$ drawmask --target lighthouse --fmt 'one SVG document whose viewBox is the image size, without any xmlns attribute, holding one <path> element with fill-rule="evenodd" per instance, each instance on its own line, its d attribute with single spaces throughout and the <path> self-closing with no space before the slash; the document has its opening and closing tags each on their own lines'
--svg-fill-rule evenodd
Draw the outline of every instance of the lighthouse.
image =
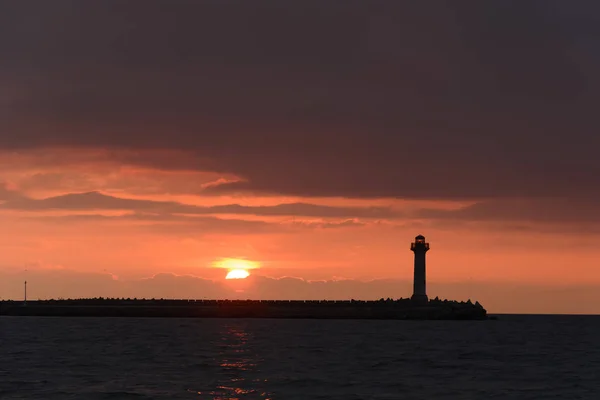
<svg viewBox="0 0 600 400">
<path fill-rule="evenodd" d="M 412 301 L 417 304 L 427 304 L 428 300 L 426 292 L 426 253 L 429 249 L 429 243 L 426 242 L 424 235 L 417 235 L 413 243 L 411 243 L 411 249 L 414 253 L 414 273 L 413 294 L 411 298 Z"/>
</svg>

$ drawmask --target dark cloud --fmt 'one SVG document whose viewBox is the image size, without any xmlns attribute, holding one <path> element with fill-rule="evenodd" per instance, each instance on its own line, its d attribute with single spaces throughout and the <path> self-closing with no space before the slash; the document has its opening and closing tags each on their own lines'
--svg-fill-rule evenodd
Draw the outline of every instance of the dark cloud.
<svg viewBox="0 0 600 400">
<path fill-rule="evenodd" d="M 250 214 L 268 216 L 280 216 L 291 215 L 321 217 L 346 218 L 389 218 L 401 216 L 401 213 L 390 209 L 386 207 L 339 207 L 318 205 L 303 203 L 289 203 L 272 206 L 243 206 L 235 204 L 219 206 L 205 207 L 212 213 L 235 214 Z"/>
<path fill-rule="evenodd" d="M 125 210 L 129 209 L 148 210 L 158 210 L 162 207 L 169 206 L 175 206 L 179 203 L 163 202 L 156 202 L 148 200 L 137 200 L 113 197 L 96 192 L 70 194 L 42 199 L 22 198 L 18 200 L 5 203 L 1 208 L 33 211 L 54 210 L 96 210 L 100 209 L 109 210 Z"/>
<path fill-rule="evenodd" d="M 143 162 L 174 168 L 190 168 L 228 172 L 244 178 L 248 182 L 222 186 L 217 189 L 318 196 L 453 198 L 473 198 L 507 196 L 556 196 L 600 198 L 598 186 L 590 184 L 600 175 L 598 123 L 595 107 L 599 100 L 600 34 L 600 6 L 594 1 L 562 2 L 557 1 L 449 2 L 331 1 L 274 2 L 202 1 L 119 1 L 87 2 L 60 1 L 4 2 L 0 6 L 0 83 L 4 89 L 0 97 L 0 147 L 22 148 L 60 145 L 139 149 L 156 148 L 185 149 L 195 156 L 186 159 L 151 157 Z"/>
<path fill-rule="evenodd" d="M 484 201 L 458 209 L 420 209 L 404 212 L 385 207 L 350 207 L 318 205 L 305 203 L 290 203 L 271 206 L 244 206 L 237 204 L 210 206 L 198 206 L 174 202 L 120 198 L 95 192 L 70 194 L 42 199 L 32 199 L 0 186 L 0 209 L 40 212 L 47 211 L 88 212 L 84 215 L 78 214 L 55 216 L 38 216 L 33 218 L 68 222 L 87 222 L 94 221 L 114 222 L 125 221 L 145 223 L 147 228 L 171 233 L 210 232 L 222 231 L 234 233 L 255 232 L 281 232 L 299 229 L 363 227 L 365 223 L 358 220 L 369 220 L 375 223 L 382 221 L 393 224 L 403 230 L 407 225 L 414 229 L 421 225 L 423 229 L 473 229 L 545 232 L 549 233 L 566 232 L 599 233 L 597 225 L 600 219 L 597 202 L 562 198 L 504 199 Z M 289 216 L 301 218 L 288 221 L 285 226 L 275 223 L 216 217 L 221 215 Z M 100 211 L 130 211 L 126 215 L 112 216 L 90 213 Z M 302 217 L 346 219 L 333 222 L 303 220 Z"/>
<path fill-rule="evenodd" d="M 210 206 L 198 206 L 172 202 L 120 198 L 102 194 L 97 192 L 89 192 L 63 195 L 44 199 L 34 199 L 22 197 L 14 200 L 5 202 L 0 208 L 32 211 L 55 210 L 129 210 L 173 214 L 240 214 L 266 216 L 299 216 L 345 218 L 387 218 L 400 215 L 396 212 L 386 207 L 338 207 L 300 203 L 292 203 L 269 206 L 244 206 L 237 204 Z"/>
<path fill-rule="evenodd" d="M 597 203 L 590 201 L 580 201 L 569 199 L 559 198 L 555 199 L 518 199 L 512 200 L 508 199 L 483 202 L 455 210 L 427 209 L 419 210 L 414 217 L 438 220 L 483 221 L 519 221 L 524 223 L 531 222 L 560 223 L 568 222 L 597 224 L 600 220 L 600 214 Z"/>
<path fill-rule="evenodd" d="M 29 218 L 39 221 L 50 221 L 58 223 L 84 223 L 95 222 L 104 223 L 132 222 L 140 224 L 129 226 L 130 229 L 140 229 L 147 231 L 178 236 L 221 233 L 246 235 L 251 234 L 286 233 L 296 232 L 300 229 L 328 229 L 358 227 L 363 227 L 367 225 L 352 219 L 340 222 L 292 222 L 283 223 L 226 218 L 189 216 L 166 214 L 159 214 L 136 213 L 116 216 L 110 216 L 98 214 L 79 214 L 56 216 L 37 216 Z"/>
</svg>

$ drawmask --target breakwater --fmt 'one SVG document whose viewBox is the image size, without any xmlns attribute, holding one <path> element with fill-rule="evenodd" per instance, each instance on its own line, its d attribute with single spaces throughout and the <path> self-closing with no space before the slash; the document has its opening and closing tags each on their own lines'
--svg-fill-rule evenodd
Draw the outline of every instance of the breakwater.
<svg viewBox="0 0 600 400">
<path fill-rule="evenodd" d="M 150 317 L 173 318 L 286 318 L 309 319 L 386 319 L 409 320 L 478 320 L 487 319 L 487 311 L 478 303 L 432 299 L 426 304 L 414 304 L 410 299 L 369 301 L 344 300 L 340 301 L 235 300 L 148 300 L 126 299 L 80 299 L 78 300 L 52 300 L 20 302 L 14 301 L 0 301 L 0 315 L 11 316 L 93 317 Z"/>
</svg>

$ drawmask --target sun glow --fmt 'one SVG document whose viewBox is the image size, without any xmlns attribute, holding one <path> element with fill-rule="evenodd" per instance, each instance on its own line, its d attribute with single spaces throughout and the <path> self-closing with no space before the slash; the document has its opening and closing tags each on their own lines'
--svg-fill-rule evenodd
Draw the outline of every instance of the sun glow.
<svg viewBox="0 0 600 400">
<path fill-rule="evenodd" d="M 241 259 L 225 258 L 214 262 L 213 266 L 217 268 L 221 268 L 229 270 L 225 278 L 229 280 L 232 279 L 243 279 L 247 278 L 250 274 L 249 270 L 256 269 L 260 266 L 258 262 Z"/>
<path fill-rule="evenodd" d="M 227 275 L 226 274 L 226 279 L 244 279 L 248 277 L 250 275 L 248 271 L 244 269 L 234 269 L 230 271 L 229 271 Z"/>
<path fill-rule="evenodd" d="M 258 262 L 241 259 L 225 258 L 214 262 L 213 265 L 214 267 L 226 269 L 231 270 L 236 270 L 238 269 L 243 270 L 247 270 L 259 268 L 259 264 Z"/>
</svg>

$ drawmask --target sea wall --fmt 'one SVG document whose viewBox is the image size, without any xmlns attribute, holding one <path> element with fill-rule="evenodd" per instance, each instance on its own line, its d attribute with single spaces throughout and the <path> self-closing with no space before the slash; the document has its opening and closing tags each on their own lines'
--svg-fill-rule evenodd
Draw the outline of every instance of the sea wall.
<svg viewBox="0 0 600 400">
<path fill-rule="evenodd" d="M 423 306 L 417 306 L 407 301 L 254 301 L 202 300 L 198 301 L 176 300 L 164 300 L 89 299 L 85 300 L 69 300 L 29 301 L 26 306 L 23 302 L 0 302 L 0 315 L 25 316 L 62 316 L 121 317 L 228 318 L 291 318 L 316 319 L 487 319 L 486 310 L 478 304 L 451 302 L 439 302 L 432 301 Z"/>
</svg>

